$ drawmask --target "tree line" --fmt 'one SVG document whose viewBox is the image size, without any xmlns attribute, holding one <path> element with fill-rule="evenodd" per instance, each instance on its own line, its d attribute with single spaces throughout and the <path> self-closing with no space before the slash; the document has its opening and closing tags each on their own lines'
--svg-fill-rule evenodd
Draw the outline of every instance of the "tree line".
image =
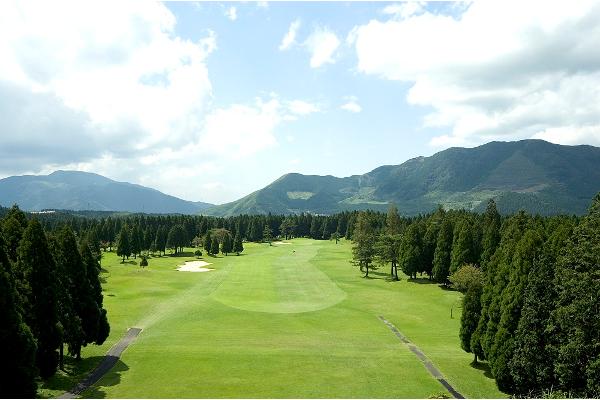
<svg viewBox="0 0 600 400">
<path fill-rule="evenodd" d="M 46 232 L 37 218 L 29 218 L 16 207 L 12 207 L 0 222 L 0 342 L 3 348 L 3 363 L 0 375 L 0 393 L 3 397 L 32 398 L 36 397 L 38 377 L 46 379 L 54 375 L 58 368 L 63 368 L 65 345 L 68 353 L 78 361 L 81 357 L 81 348 L 91 344 L 102 344 L 108 336 L 110 329 L 103 300 L 100 278 L 99 252 L 86 237 L 77 237 L 69 226 L 63 226 L 50 233 Z"/>
<path fill-rule="evenodd" d="M 353 261 L 367 277 L 370 270 L 389 264 L 391 279 L 398 279 L 398 267 L 413 280 L 419 273 L 442 285 L 451 285 L 464 292 L 460 333 L 461 347 L 474 355 L 474 363 L 486 359 L 500 390 L 518 397 L 539 397 L 551 395 L 575 397 L 600 397 L 600 193 L 593 201 L 589 214 L 582 218 L 571 216 L 540 217 L 521 212 L 502 218 L 491 199 L 484 214 L 461 211 L 445 211 L 442 207 L 430 214 L 413 218 L 400 218 L 395 207 L 391 206 L 385 218 L 373 212 L 361 212 L 356 217 L 353 239 Z"/>
</svg>

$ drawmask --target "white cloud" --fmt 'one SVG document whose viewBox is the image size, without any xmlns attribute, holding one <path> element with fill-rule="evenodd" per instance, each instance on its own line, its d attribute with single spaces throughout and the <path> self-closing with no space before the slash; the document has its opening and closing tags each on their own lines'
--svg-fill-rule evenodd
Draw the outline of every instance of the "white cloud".
<svg viewBox="0 0 600 400">
<path fill-rule="evenodd" d="M 316 28 L 306 40 L 304 44 L 311 54 L 310 65 L 313 68 L 317 68 L 327 63 L 335 63 L 334 54 L 340 45 L 340 41 L 336 35 L 336 34 L 327 28 Z"/>
<path fill-rule="evenodd" d="M 339 107 L 343 110 L 344 110 L 355 113 L 360 113 L 362 110 L 362 108 L 358 102 L 358 98 L 354 96 L 348 96 L 344 98 L 346 102 L 342 105 Z"/>
<path fill-rule="evenodd" d="M 424 8 L 425 4 L 419 1 L 407 1 L 402 3 L 396 3 L 386 6 L 382 11 L 384 14 L 396 16 L 401 19 L 405 19 L 414 15 L 422 12 Z"/>
<path fill-rule="evenodd" d="M 23 3 L 3 3 L 0 12 L 0 79 L 10 84 L 16 90 L 28 93 L 32 101 L 39 101 L 41 95 L 51 98 L 67 112 L 78 114 L 87 124 L 89 137 L 106 144 L 125 135 L 132 148 L 146 149 L 156 145 L 176 145 L 193 133 L 199 125 L 198 115 L 204 110 L 211 95 L 211 87 L 205 62 L 206 58 L 216 47 L 214 34 L 210 31 L 205 38 L 197 42 L 182 39 L 174 35 L 175 16 L 161 3 L 107 2 L 93 4 L 74 2 L 64 3 L 27 2 Z M 40 124 L 38 132 L 26 131 L 16 132 L 25 140 L 44 131 Z M 69 135 L 76 136 L 83 132 L 72 131 Z M 133 126 L 139 135 L 130 135 Z"/>
<path fill-rule="evenodd" d="M 301 20 L 297 19 L 290 24 L 288 31 L 283 38 L 279 48 L 280 51 L 288 50 L 290 48 L 296 43 L 296 36 L 301 24 Z"/>
<path fill-rule="evenodd" d="M 352 30 L 347 41 L 356 48 L 359 71 L 386 79 L 412 83 L 407 98 L 409 104 L 426 107 L 432 110 L 424 119 L 424 126 L 448 130 L 430 142 L 435 146 L 462 144 L 473 145 L 494 139 L 510 139 L 540 137 L 564 143 L 578 141 L 599 143 L 597 133 L 600 129 L 600 55 L 597 49 L 600 33 L 597 22 L 600 18 L 600 4 L 589 1 L 545 3 L 533 1 L 524 3 L 510 2 L 473 2 L 457 16 L 423 10 L 406 11 L 401 19 L 397 17 L 402 10 L 391 7 L 387 10 L 395 16 L 385 21 L 373 20 Z"/>
<path fill-rule="evenodd" d="M 237 10 L 235 6 L 230 6 L 232 7 L 227 8 L 225 12 L 225 16 L 231 20 L 231 21 L 235 21 L 237 18 Z"/>
<path fill-rule="evenodd" d="M 322 111 L 318 105 L 306 101 L 298 100 L 291 100 L 287 104 L 289 111 L 293 114 L 302 116 Z"/>
</svg>

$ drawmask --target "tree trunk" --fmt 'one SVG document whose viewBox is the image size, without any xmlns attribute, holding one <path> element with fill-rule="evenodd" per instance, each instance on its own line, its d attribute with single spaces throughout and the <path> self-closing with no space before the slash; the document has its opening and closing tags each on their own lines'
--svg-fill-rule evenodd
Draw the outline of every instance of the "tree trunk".
<svg viewBox="0 0 600 400">
<path fill-rule="evenodd" d="M 60 370 L 64 370 L 64 343 L 61 342 L 59 350 L 59 368 Z"/>
<path fill-rule="evenodd" d="M 477 355 L 478 354 L 474 353 L 474 363 L 477 364 L 478 362 Z"/>
</svg>

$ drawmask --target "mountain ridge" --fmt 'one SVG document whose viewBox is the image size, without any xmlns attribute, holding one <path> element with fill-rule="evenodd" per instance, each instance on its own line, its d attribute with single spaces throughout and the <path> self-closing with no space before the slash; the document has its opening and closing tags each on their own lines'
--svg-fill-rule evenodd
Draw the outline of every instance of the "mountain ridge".
<svg viewBox="0 0 600 400">
<path fill-rule="evenodd" d="M 554 144 L 537 139 L 519 141 L 505 142 L 496 141 L 472 148 L 451 147 L 428 157 L 415 157 L 397 165 L 384 165 L 364 174 L 339 178 L 331 176 L 305 175 L 294 173 L 285 174 L 267 186 L 233 202 L 208 208 L 201 213 L 219 216 L 260 213 L 289 213 L 308 212 L 320 214 L 327 214 L 353 209 L 372 209 L 384 211 L 391 202 L 395 203 L 404 215 L 414 215 L 431 211 L 440 204 L 447 208 L 462 208 L 480 211 L 490 197 L 497 199 L 499 209 L 505 213 L 510 213 L 522 208 L 530 212 L 544 214 L 582 214 L 586 212 L 588 203 L 600 188 L 600 148 L 588 145 L 569 146 Z"/>
<path fill-rule="evenodd" d="M 170 213 L 193 214 L 213 205 L 208 203 L 187 201 L 138 184 L 116 181 L 95 173 L 76 171 L 57 170 L 47 175 L 25 175 L 8 177 L 0 180 L 0 204 L 7 206 L 17 204 L 26 211 L 39 211 L 45 209 L 113 211 L 157 213 Z"/>
</svg>

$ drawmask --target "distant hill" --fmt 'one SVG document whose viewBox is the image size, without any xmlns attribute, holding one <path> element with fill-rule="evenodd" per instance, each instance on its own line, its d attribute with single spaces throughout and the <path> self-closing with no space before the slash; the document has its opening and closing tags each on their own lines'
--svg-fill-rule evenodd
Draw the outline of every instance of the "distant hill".
<svg viewBox="0 0 600 400">
<path fill-rule="evenodd" d="M 508 213 L 523 209 L 531 213 L 550 214 L 584 214 L 592 198 L 600 189 L 600 148 L 585 145 L 577 146 L 566 146 L 553 144 L 540 140 L 525 140 L 513 142 L 493 142 L 474 148 L 450 148 L 429 157 L 417 157 L 399 165 L 383 166 L 363 175 L 340 178 L 329 176 L 310 176 L 298 174 L 287 174 L 264 188 L 236 201 L 206 209 L 202 212 L 209 215 L 224 216 L 240 214 L 291 213 L 308 212 L 320 214 L 328 214 L 351 209 L 365 209 L 386 210 L 390 202 L 395 203 L 403 215 L 414 215 L 431 211 L 440 204 L 447 208 L 483 211 L 488 199 L 494 198 L 501 212 Z"/>
<path fill-rule="evenodd" d="M 186 201 L 140 185 L 115 181 L 97 174 L 77 171 L 57 171 L 47 175 L 35 175 L 13 176 L 0 180 L 0 204 L 6 207 L 16 204 L 25 211 L 37 211 L 46 209 L 114 211 L 154 213 L 171 213 L 194 214 L 213 205 L 207 203 Z"/>
</svg>

